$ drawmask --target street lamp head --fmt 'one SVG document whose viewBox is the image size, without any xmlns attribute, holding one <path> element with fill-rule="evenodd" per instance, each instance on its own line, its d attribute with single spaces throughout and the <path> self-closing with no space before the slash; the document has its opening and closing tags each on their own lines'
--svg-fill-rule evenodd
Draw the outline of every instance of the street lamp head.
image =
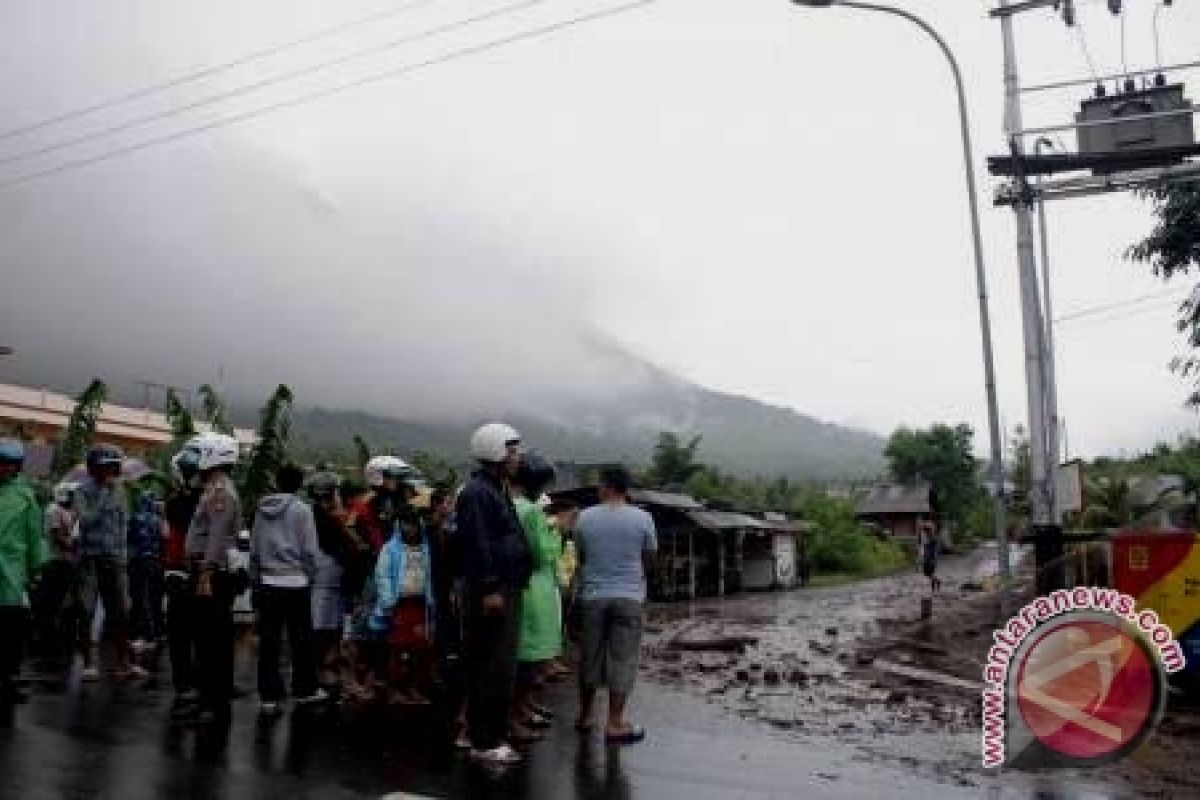
<svg viewBox="0 0 1200 800">
<path fill-rule="evenodd" d="M 838 0 L 792 0 L 793 3 L 798 5 L 815 8 L 828 7 L 836 4 Z"/>
</svg>

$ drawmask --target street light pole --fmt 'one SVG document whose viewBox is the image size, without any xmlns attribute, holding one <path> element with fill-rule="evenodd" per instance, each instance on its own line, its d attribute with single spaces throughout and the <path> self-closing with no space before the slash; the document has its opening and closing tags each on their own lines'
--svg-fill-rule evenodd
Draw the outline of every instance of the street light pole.
<svg viewBox="0 0 1200 800">
<path fill-rule="evenodd" d="M 976 183 L 973 149 L 970 131 L 969 113 L 961 70 L 953 52 L 939 33 L 921 18 L 903 9 L 854 0 L 791 0 L 798 5 L 816 7 L 840 6 L 878 12 L 900 17 L 914 24 L 935 41 L 948 62 L 954 81 L 959 108 L 960 128 L 973 247 L 975 275 L 977 288 L 987 406 L 991 463 L 990 468 L 993 492 L 995 535 L 999 552 L 999 573 L 1001 585 L 1001 611 L 1006 614 L 1011 592 L 1011 572 L 1004 497 L 1003 453 L 996 387 L 990 316 Z"/>
</svg>

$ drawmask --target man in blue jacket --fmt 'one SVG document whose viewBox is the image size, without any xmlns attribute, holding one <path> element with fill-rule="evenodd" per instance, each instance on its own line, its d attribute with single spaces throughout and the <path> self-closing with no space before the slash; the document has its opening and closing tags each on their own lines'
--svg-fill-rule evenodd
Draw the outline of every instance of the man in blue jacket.
<svg viewBox="0 0 1200 800">
<path fill-rule="evenodd" d="M 465 587 L 465 625 L 468 695 L 468 724 L 473 758 L 486 764 L 505 766 L 520 762 L 520 756 L 506 741 L 515 678 L 519 615 L 519 599 L 532 573 L 532 556 L 508 492 L 508 482 L 520 464 L 520 434 L 506 424 L 492 423 L 480 427 L 471 438 L 470 451 L 480 465 L 459 495 L 456 506 L 458 548 Z"/>
</svg>

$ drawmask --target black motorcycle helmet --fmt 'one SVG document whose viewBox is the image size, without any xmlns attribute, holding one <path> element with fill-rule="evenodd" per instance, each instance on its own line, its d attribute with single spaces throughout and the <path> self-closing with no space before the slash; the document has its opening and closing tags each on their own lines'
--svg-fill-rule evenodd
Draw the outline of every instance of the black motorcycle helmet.
<svg viewBox="0 0 1200 800">
<path fill-rule="evenodd" d="M 535 499 L 541 495 L 553 482 L 555 478 L 555 469 L 551 462 L 535 450 L 522 453 L 520 465 L 513 479 L 513 483 L 523 488 L 526 492 L 528 497 Z"/>
<path fill-rule="evenodd" d="M 86 468 L 91 475 L 96 476 L 107 474 L 114 476 L 119 475 L 124 459 L 123 451 L 116 445 L 100 444 L 90 447 L 86 457 Z"/>
</svg>

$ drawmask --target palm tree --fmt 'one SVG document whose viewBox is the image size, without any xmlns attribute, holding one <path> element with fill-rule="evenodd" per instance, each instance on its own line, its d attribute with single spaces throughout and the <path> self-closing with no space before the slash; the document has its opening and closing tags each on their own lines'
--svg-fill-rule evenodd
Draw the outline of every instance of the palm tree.
<svg viewBox="0 0 1200 800">
<path fill-rule="evenodd" d="M 107 399 L 108 388 L 104 382 L 96 377 L 78 397 L 63 437 L 55 451 L 52 473 L 56 476 L 61 477 L 83 460 L 92 442 L 103 403 Z"/>
<path fill-rule="evenodd" d="M 234 428 L 228 417 L 224 402 L 214 387 L 210 384 L 204 384 L 198 389 L 204 408 L 208 423 L 213 431 L 230 435 L 234 434 Z"/>
<path fill-rule="evenodd" d="M 261 411 L 258 439 L 245 472 L 241 491 L 246 512 L 252 515 L 259 499 L 275 489 L 275 473 L 287 460 L 290 441 L 290 430 L 291 412 L 294 400 L 293 392 L 287 385 L 279 384 Z"/>
</svg>

